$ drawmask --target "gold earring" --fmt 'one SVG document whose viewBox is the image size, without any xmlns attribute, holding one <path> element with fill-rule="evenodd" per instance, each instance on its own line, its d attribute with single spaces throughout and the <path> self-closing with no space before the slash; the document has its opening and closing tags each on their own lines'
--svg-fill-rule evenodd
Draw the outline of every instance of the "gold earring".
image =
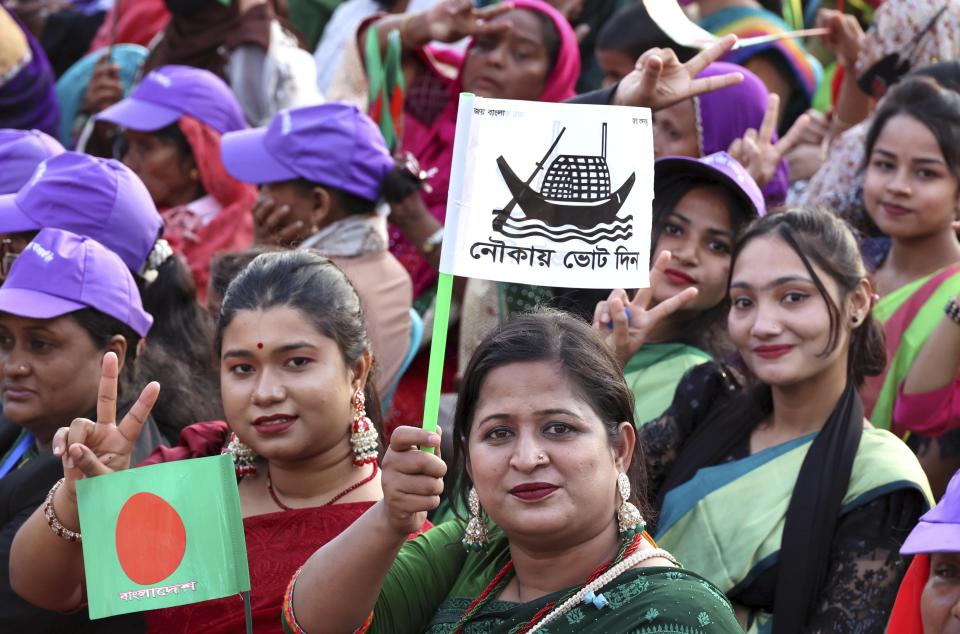
<svg viewBox="0 0 960 634">
<path fill-rule="evenodd" d="M 468 505 L 471 518 L 468 523 L 462 541 L 463 547 L 468 551 L 480 551 L 488 543 L 489 539 L 488 528 L 486 523 L 483 519 L 478 495 L 475 488 L 471 487 L 468 497 Z"/>
<path fill-rule="evenodd" d="M 229 453 L 233 459 L 235 466 L 235 472 L 238 478 L 250 475 L 256 475 L 257 471 L 256 466 L 256 454 L 250 447 L 243 443 L 235 433 L 231 433 L 228 443 L 221 453 Z"/>
<path fill-rule="evenodd" d="M 621 499 L 621 503 L 617 510 L 618 526 L 618 534 L 621 539 L 631 539 L 638 533 L 642 533 L 646 528 L 645 522 L 637 507 L 630 502 L 631 488 L 629 477 L 621 471 L 618 475 L 617 484 L 618 492 Z"/>
<path fill-rule="evenodd" d="M 358 467 L 371 463 L 376 463 L 378 458 L 378 448 L 379 442 L 377 430 L 367 415 L 365 409 L 365 397 L 362 389 L 358 389 L 355 393 L 352 400 L 353 410 L 353 420 L 351 426 L 350 442 L 352 446 L 354 454 L 353 464 Z"/>
</svg>

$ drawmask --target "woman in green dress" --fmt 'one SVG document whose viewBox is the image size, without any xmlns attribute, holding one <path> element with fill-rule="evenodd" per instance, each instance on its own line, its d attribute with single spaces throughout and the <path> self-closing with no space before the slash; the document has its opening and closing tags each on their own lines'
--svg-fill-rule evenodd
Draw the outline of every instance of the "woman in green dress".
<svg viewBox="0 0 960 634">
<path fill-rule="evenodd" d="M 400 427 L 394 433 L 383 463 L 385 497 L 351 527 L 312 556 L 291 583 L 284 608 L 285 626 L 292 632 L 347 631 L 392 632 L 665 632 L 740 633 L 729 603 L 709 581 L 679 567 L 671 554 L 657 547 L 643 530 L 648 510 L 643 460 L 633 425 L 633 400 L 614 357 L 588 325 L 560 312 L 539 312 L 513 319 L 490 334 L 477 349 L 465 373 L 455 418 L 454 437 L 456 494 L 471 514 L 469 523 L 459 520 L 443 524 L 407 543 L 406 536 L 439 504 L 446 467 L 439 457 L 416 447 L 439 448 L 440 436 L 418 428 Z"/>
</svg>

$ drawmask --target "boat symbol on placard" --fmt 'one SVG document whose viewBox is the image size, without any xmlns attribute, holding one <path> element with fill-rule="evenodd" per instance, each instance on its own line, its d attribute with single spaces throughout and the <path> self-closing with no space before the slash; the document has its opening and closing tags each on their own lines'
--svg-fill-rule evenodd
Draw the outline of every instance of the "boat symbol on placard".
<svg viewBox="0 0 960 634">
<path fill-rule="evenodd" d="M 494 210 L 493 229 L 511 237 L 543 236 L 559 242 L 577 239 L 594 244 L 602 240 L 625 239 L 632 237 L 631 215 L 621 219 L 617 217 L 635 182 L 635 172 L 631 174 L 615 192 L 611 192 L 611 180 L 606 158 L 607 140 L 607 123 L 602 123 L 601 155 L 560 155 L 550 163 L 539 191 L 530 186 L 559 143 L 566 129 L 562 129 L 547 152 L 526 181 L 521 180 L 501 155 L 497 160 L 498 167 L 512 198 L 503 209 Z M 514 217 L 515 209 L 521 212 Z"/>
</svg>

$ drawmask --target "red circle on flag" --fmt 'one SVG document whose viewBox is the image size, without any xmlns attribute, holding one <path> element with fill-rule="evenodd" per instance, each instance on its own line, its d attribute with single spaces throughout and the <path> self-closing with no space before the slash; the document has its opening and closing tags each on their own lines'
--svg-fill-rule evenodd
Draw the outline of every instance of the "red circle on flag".
<svg viewBox="0 0 960 634">
<path fill-rule="evenodd" d="M 133 581 L 141 585 L 150 585 L 162 581 L 171 575 L 181 563 L 185 552 L 186 536 L 184 524 L 176 510 L 167 502 L 155 494 L 142 492 L 130 497 L 121 509 L 116 526 L 116 545 L 119 562 L 125 574 Z"/>
</svg>

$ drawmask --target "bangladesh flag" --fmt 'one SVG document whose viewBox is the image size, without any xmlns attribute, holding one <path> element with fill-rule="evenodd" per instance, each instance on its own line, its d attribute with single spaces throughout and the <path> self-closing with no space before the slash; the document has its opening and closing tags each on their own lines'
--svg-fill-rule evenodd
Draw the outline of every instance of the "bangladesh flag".
<svg viewBox="0 0 960 634">
<path fill-rule="evenodd" d="M 132 469 L 78 481 L 77 491 L 90 618 L 95 619 L 120 614 L 188 604 L 243 593 L 247 602 L 250 585 L 239 496 L 231 455 L 186 460 Z"/>
</svg>

